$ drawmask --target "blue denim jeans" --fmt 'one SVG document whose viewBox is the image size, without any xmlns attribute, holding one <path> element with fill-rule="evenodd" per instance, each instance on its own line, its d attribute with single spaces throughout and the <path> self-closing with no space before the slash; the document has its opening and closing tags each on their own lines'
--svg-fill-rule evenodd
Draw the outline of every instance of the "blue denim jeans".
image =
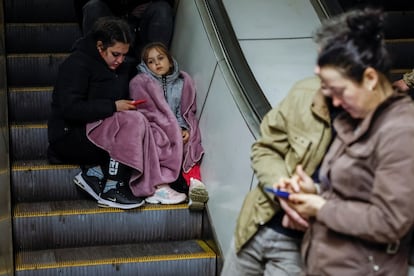
<svg viewBox="0 0 414 276">
<path fill-rule="evenodd" d="M 228 253 L 224 261 L 224 265 L 220 276 L 256 276 L 260 275 L 269 276 L 294 276 L 301 275 L 301 261 L 299 249 L 300 249 L 300 240 L 289 237 L 279 233 L 272 229 L 267 227 L 262 227 L 250 241 L 237 253 L 236 253 L 233 239 Z"/>
</svg>

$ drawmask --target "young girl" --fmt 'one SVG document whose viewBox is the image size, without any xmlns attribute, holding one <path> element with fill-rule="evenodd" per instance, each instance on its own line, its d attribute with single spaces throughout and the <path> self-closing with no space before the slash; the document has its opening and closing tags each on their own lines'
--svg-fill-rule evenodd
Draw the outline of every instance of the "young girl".
<svg viewBox="0 0 414 276">
<path fill-rule="evenodd" d="M 182 175 L 189 187 L 189 208 L 195 210 L 203 208 L 208 199 L 208 193 L 204 185 L 201 181 L 200 168 L 200 162 L 204 152 L 201 142 L 201 137 L 196 116 L 196 98 L 195 87 L 192 78 L 185 72 L 179 70 L 176 62 L 163 44 L 158 42 L 149 44 L 142 50 L 142 62 L 137 66 L 140 73 L 131 80 L 130 85 L 130 96 L 134 99 L 151 99 L 152 103 L 145 103 L 142 108 L 138 105 L 137 109 L 147 116 L 151 116 L 151 104 L 157 104 L 157 108 L 161 110 L 160 106 L 165 106 L 166 108 L 163 115 L 167 118 L 172 114 L 176 119 L 172 124 L 178 125 L 177 130 L 181 132 L 183 147 L 182 153 L 176 152 L 182 156 L 181 169 Z M 155 203 L 170 204 L 171 201 L 178 202 L 173 199 L 182 199 L 182 194 L 175 191 L 167 184 L 162 184 L 157 186 L 154 194 L 145 200 L 149 203 Z M 147 118 L 151 123 L 151 118 Z"/>
</svg>

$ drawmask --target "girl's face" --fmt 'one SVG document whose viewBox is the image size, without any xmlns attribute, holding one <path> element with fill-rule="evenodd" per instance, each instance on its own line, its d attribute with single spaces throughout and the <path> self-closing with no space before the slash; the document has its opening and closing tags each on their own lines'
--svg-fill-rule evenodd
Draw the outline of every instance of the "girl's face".
<svg viewBox="0 0 414 276">
<path fill-rule="evenodd" d="M 121 43 L 122 42 L 117 42 L 112 46 L 108 47 L 107 49 L 103 50 L 101 41 L 98 41 L 97 46 L 99 52 L 102 58 L 103 58 L 110 69 L 115 70 L 123 63 L 127 54 L 129 50 L 129 44 Z"/>
<path fill-rule="evenodd" d="M 324 67 L 319 67 L 315 68 L 315 73 L 321 78 L 321 92 L 326 96 L 331 98 L 334 106 L 341 107 L 355 119 L 363 119 L 368 113 L 376 108 L 380 102 L 378 95 L 373 89 L 374 86 L 372 80 L 367 80 L 366 74 L 364 72 L 364 78 L 361 84 L 356 83 L 356 82 L 344 77 L 335 67 L 326 66 Z"/>
<path fill-rule="evenodd" d="M 155 48 L 149 50 L 146 64 L 151 71 L 155 74 L 160 76 L 165 75 L 169 72 L 172 65 L 169 61 L 168 57 L 164 54 L 159 51 Z"/>
</svg>

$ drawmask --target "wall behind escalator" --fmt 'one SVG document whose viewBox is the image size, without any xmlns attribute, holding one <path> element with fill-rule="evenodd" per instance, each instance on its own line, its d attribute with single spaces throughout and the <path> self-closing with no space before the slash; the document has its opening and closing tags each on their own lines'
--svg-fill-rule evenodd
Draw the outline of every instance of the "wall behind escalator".
<svg viewBox="0 0 414 276">
<path fill-rule="evenodd" d="M 296 0 L 280 0 L 276 1 L 270 0 L 253 1 L 247 0 L 223 0 L 242 50 L 257 80 L 271 105 L 274 106 L 280 102 L 294 83 L 298 80 L 312 75 L 316 57 L 316 46 L 312 39 L 313 32 L 320 24 L 320 20 L 310 1 Z"/>
<path fill-rule="evenodd" d="M 202 177 L 208 188 L 210 195 L 210 199 L 208 203 L 208 211 L 221 249 L 225 252 L 229 245 L 236 215 L 238 214 L 243 197 L 250 189 L 253 179 L 253 174 L 250 168 L 250 146 L 254 140 L 254 136 L 240 110 L 241 106 L 236 103 L 234 93 L 239 87 L 227 65 L 205 6 L 205 1 L 197 0 L 180 0 L 177 11 L 174 36 L 171 49 L 182 70 L 189 72 L 194 78 L 197 89 L 197 105 L 203 144 L 206 153 L 202 162 Z"/>
</svg>

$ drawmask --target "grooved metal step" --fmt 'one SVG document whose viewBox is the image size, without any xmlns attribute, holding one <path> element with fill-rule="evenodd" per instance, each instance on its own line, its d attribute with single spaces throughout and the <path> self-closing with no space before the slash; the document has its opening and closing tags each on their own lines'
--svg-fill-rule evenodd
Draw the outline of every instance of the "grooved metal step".
<svg viewBox="0 0 414 276">
<path fill-rule="evenodd" d="M 30 23 L 35 22 L 75 22 L 76 20 L 75 12 L 74 7 L 73 0 L 4 0 L 5 15 L 4 13 L 6 23 L 7 22 L 19 22 L 17 23 L 28 22 Z"/>
<path fill-rule="evenodd" d="M 51 111 L 51 102 L 53 87 L 51 86 L 46 86 L 42 87 L 9 87 L 8 91 L 9 109 L 9 121 L 14 122 L 24 122 L 43 121 L 47 121 L 48 118 Z"/>
<path fill-rule="evenodd" d="M 391 70 L 391 75 L 390 77 L 392 82 L 393 82 L 402 78 L 403 74 L 408 73 L 406 72 L 410 72 L 412 71 L 412 67 L 411 69 L 409 68 L 405 68 L 407 69 L 399 69 Z"/>
<path fill-rule="evenodd" d="M 100 245 L 108 245 L 155 241 L 165 241 L 201 238 L 202 228 L 202 212 L 189 212 L 187 204 L 167 205 L 147 204 L 139 208 L 126 211 L 114 208 L 100 208 L 95 200 L 91 199 L 84 200 L 21 203 L 15 204 L 13 220 L 15 245 L 19 250 L 28 249 L 33 250 Z"/>
<path fill-rule="evenodd" d="M 11 177 L 13 184 L 13 198 L 14 202 L 29 202 L 52 201 L 66 200 L 89 199 L 91 197 L 78 188 L 73 182 L 73 178 L 80 170 L 79 166 L 75 165 L 50 165 L 45 159 L 38 160 L 16 161 L 12 164 L 11 173 Z"/>
<path fill-rule="evenodd" d="M 388 11 L 397 11 L 414 10 L 414 2 L 405 0 L 357 0 L 353 1 L 347 0 L 339 0 L 340 5 L 346 10 L 353 8 L 362 7 L 362 6 L 381 7 L 383 10 Z"/>
<path fill-rule="evenodd" d="M 54 86 L 59 66 L 61 63 L 69 54 L 65 53 L 53 53 L 35 54 L 32 53 L 28 54 L 7 54 L 7 65 L 8 69 L 7 73 L 8 81 L 8 86 L 16 87 L 33 86 Z"/>
<path fill-rule="evenodd" d="M 414 38 L 414 11 L 406 10 L 400 11 L 392 11 L 386 12 L 386 18 L 385 31 L 384 29 L 386 39 L 407 38 Z"/>
<path fill-rule="evenodd" d="M 47 157 L 48 138 L 47 135 L 47 123 L 39 123 L 37 124 L 33 123 L 31 124 L 14 124 L 10 126 L 10 130 L 12 158 L 14 160 L 31 160 L 46 159 Z"/>
<path fill-rule="evenodd" d="M 44 52 L 56 53 L 69 52 L 71 49 L 73 44 L 81 35 L 79 27 L 77 23 L 13 23 L 6 25 L 6 46 L 8 50 L 8 53 L 46 53 Z M 47 45 L 44 41 L 48 41 Z M 55 39 L 50 39 L 52 37 Z"/>
<path fill-rule="evenodd" d="M 28 275 L 32 276 L 61 275 L 72 275 L 83 276 L 97 275 L 101 276 L 126 275 L 142 275 L 149 276 L 154 275 L 173 276 L 177 275 L 184 276 L 207 276 L 216 275 L 216 255 L 212 249 L 204 242 L 200 240 L 188 240 L 184 241 L 171 241 L 168 243 L 161 243 L 157 242 L 122 245 L 70 248 L 39 251 L 18 252 L 16 256 L 16 276 L 24 276 Z"/>
<path fill-rule="evenodd" d="M 402 68 L 414 68 L 414 53 L 413 49 L 414 41 L 414 37 L 409 39 L 398 39 L 386 40 L 386 45 L 389 52 L 393 59 L 393 68 L 397 69 Z"/>
</svg>

